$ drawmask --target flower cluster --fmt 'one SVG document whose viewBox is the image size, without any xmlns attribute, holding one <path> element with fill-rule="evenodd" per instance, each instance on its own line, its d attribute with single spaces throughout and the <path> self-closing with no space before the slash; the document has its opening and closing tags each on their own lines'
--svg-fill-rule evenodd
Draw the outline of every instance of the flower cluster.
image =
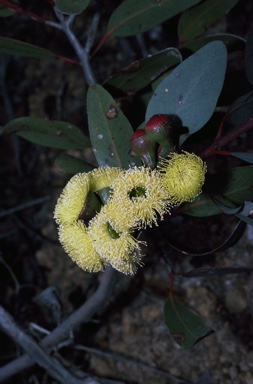
<svg viewBox="0 0 253 384">
<path fill-rule="evenodd" d="M 129 274 L 134 274 L 138 266 L 142 265 L 141 258 L 141 248 L 143 244 L 134 234 L 147 226 L 158 225 L 158 220 L 162 220 L 165 214 L 170 213 L 171 208 L 185 201 L 192 201 L 201 191 L 205 178 L 206 166 L 198 156 L 183 151 L 182 155 L 173 153 L 169 158 L 162 159 L 158 169 L 153 169 L 144 166 L 131 168 L 127 170 L 111 167 L 100 167 L 88 173 L 80 173 L 71 178 L 59 198 L 55 209 L 54 216 L 59 228 L 59 238 L 65 250 L 76 263 L 83 269 L 90 272 L 102 271 L 107 264 L 124 273 Z"/>
</svg>

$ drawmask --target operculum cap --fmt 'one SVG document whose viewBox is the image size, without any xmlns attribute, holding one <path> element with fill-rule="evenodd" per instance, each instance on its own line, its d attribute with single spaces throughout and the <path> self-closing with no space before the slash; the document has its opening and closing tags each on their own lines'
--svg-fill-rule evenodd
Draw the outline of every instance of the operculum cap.
<svg viewBox="0 0 253 384">
<path fill-rule="evenodd" d="M 173 148 L 174 144 L 172 140 L 172 123 L 170 117 L 167 115 L 161 114 L 157 114 L 159 115 L 155 115 L 146 123 L 145 128 L 145 132 L 147 137 L 150 141 L 158 143 L 162 147 L 164 147 L 169 153 L 172 148 Z"/>
</svg>

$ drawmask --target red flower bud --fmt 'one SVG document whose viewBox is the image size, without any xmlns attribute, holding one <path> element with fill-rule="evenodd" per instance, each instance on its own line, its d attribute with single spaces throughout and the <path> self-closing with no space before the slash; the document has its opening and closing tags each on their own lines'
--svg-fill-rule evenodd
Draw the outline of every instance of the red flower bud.
<svg viewBox="0 0 253 384">
<path fill-rule="evenodd" d="M 159 115 L 155 115 L 146 123 L 145 128 L 146 135 L 149 140 L 153 142 L 155 142 L 159 144 L 166 149 L 167 152 L 171 152 L 170 151 L 174 146 L 174 145 L 171 138 L 172 124 L 170 119 L 168 115 L 165 115 L 161 114 Z"/>
</svg>

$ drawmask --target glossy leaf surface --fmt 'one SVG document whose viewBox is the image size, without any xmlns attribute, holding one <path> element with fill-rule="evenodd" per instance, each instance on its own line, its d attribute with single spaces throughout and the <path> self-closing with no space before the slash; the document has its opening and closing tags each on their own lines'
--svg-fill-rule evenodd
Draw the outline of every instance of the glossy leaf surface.
<svg viewBox="0 0 253 384">
<path fill-rule="evenodd" d="M 94 85 L 89 88 L 87 98 L 87 106 L 90 137 L 95 156 L 98 162 L 99 166 L 112 166 L 126 168 L 136 165 L 140 165 L 140 159 L 130 155 L 130 140 L 133 134 L 132 128 L 129 122 L 120 109 L 116 102 L 104 88 L 98 85 Z"/>
<path fill-rule="evenodd" d="M 173 48 L 168 48 L 158 53 L 138 61 L 134 62 L 120 72 L 110 77 L 103 85 L 110 90 L 111 89 L 116 89 L 126 93 L 127 92 L 136 92 L 140 90 L 153 81 L 165 71 L 171 67 L 181 62 L 181 54 L 177 49 Z"/>
<path fill-rule="evenodd" d="M 95 168 L 90 164 L 86 163 L 80 159 L 70 155 L 67 154 L 63 154 L 56 158 L 55 163 L 58 168 L 63 171 L 67 173 L 74 174 L 80 173 L 92 171 L 91 170 Z"/>
<path fill-rule="evenodd" d="M 56 0 L 56 5 L 59 10 L 64 13 L 69 14 L 78 14 L 82 12 L 86 9 L 90 2 L 90 0 Z"/>
<path fill-rule="evenodd" d="M 204 126 L 213 114 L 224 80 L 226 68 L 227 56 L 225 45 L 219 41 L 215 41 L 208 44 L 192 55 L 180 64 L 171 72 L 169 76 L 162 81 L 155 91 L 146 111 L 146 122 L 154 115 L 159 114 L 164 114 L 171 115 L 172 122 L 179 120 L 182 126 L 188 128 L 190 134 L 194 133 Z"/>
<path fill-rule="evenodd" d="M 52 121 L 41 118 L 25 117 L 20 117 L 9 122 L 4 128 L 2 132 L 7 133 L 15 132 L 21 137 L 29 141 L 37 144 L 55 148 L 66 149 L 82 149 L 85 147 L 90 145 L 89 139 L 83 134 L 79 128 L 67 122 L 61 121 Z"/>
<path fill-rule="evenodd" d="M 39 58 L 44 58 L 49 57 L 53 55 L 54 54 L 46 49 L 38 47 L 34 45 L 30 44 L 17 40 L 9 38 L 3 37 L 1 35 L 0 40 L 0 54 L 16 55 L 28 57 Z"/>
<path fill-rule="evenodd" d="M 164 309 L 165 321 L 171 333 L 173 338 L 185 349 L 189 349 L 194 346 L 197 342 L 213 333 L 213 330 L 208 326 L 204 324 L 202 320 L 186 307 L 182 302 L 177 299 L 170 296 L 166 301 Z"/>
<path fill-rule="evenodd" d="M 191 7 L 199 2 L 201 0 L 161 0 L 157 1 L 151 0 L 144 0 L 140 1 L 132 0 L 125 0 L 119 5 L 113 13 L 109 21 L 107 34 L 110 35 L 112 34 L 116 36 L 129 36 L 144 32 L 156 26 Z"/>
<path fill-rule="evenodd" d="M 253 199 L 253 166 L 246 166 L 232 169 L 227 172 L 222 172 L 212 175 L 208 175 L 205 185 L 205 189 L 210 193 L 208 194 L 203 193 L 190 203 L 184 203 L 178 210 L 178 212 L 183 212 L 192 216 L 202 217 L 205 216 L 211 216 L 222 212 L 214 202 L 210 196 L 214 197 L 217 200 L 234 209 L 239 206 L 245 201 L 249 201 Z"/>
<path fill-rule="evenodd" d="M 221 18 L 231 8 L 239 1 L 237 0 L 222 0 L 224 1 L 216 0 L 205 0 L 199 4 L 183 13 L 180 19 L 178 27 L 178 32 L 179 38 L 181 42 L 193 39 L 197 37 L 206 31 L 213 23 Z"/>
</svg>

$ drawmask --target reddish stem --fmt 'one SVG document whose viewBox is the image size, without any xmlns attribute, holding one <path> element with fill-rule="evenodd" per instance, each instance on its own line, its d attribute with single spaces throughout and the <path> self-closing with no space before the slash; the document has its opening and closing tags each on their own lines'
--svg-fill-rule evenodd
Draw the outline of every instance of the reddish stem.
<svg viewBox="0 0 253 384">
<path fill-rule="evenodd" d="M 225 135 L 225 136 L 221 137 L 220 138 L 218 134 L 218 140 L 216 136 L 216 138 L 212 144 L 205 150 L 204 150 L 200 156 L 203 160 L 204 159 L 211 156 L 216 154 L 220 154 L 224 155 L 226 151 L 221 151 L 221 153 L 218 152 L 220 152 L 220 148 L 232 141 L 234 139 L 250 129 L 253 128 L 253 118 L 241 125 L 236 127 L 236 128 Z"/>
</svg>

